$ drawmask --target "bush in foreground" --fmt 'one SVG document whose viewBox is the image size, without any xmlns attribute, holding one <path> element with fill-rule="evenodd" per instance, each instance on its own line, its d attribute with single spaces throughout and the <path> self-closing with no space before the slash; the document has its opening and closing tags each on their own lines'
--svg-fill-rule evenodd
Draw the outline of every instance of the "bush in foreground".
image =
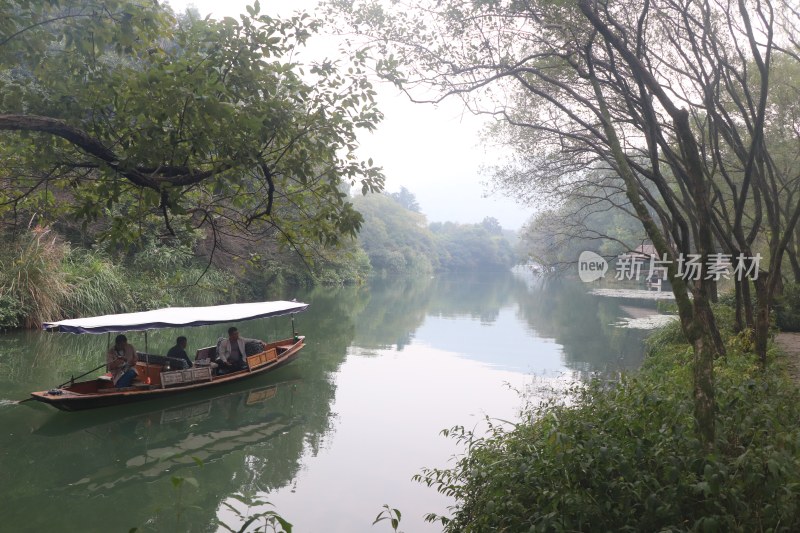
<svg viewBox="0 0 800 533">
<path fill-rule="evenodd" d="M 457 499 L 450 519 L 431 515 L 429 519 L 443 521 L 446 531 L 482 532 L 487 531 L 800 531 L 800 400 L 796 387 L 787 380 L 773 353 L 768 371 L 760 371 L 752 354 L 738 352 L 736 338 L 729 339 L 730 355 L 717 361 L 718 407 L 716 448 L 707 454 L 694 436 L 691 398 L 690 349 L 674 340 L 679 337 L 671 326 L 651 339 L 651 353 L 641 372 L 611 385 L 597 381 L 578 391 L 571 407 L 551 403 L 527 410 L 522 422 L 509 429 L 495 426 L 487 436 L 479 437 L 461 429 L 447 432 L 467 445 L 467 453 L 451 470 L 427 469 L 418 479 Z"/>
</svg>

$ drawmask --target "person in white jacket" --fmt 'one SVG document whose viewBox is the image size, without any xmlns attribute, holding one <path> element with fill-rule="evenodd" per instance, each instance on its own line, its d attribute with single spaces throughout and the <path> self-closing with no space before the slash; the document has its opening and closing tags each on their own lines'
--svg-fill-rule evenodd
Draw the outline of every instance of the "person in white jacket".
<svg viewBox="0 0 800 533">
<path fill-rule="evenodd" d="M 216 361 L 219 366 L 219 373 L 223 374 L 247 369 L 245 346 L 248 342 L 260 342 L 263 350 L 266 350 L 266 344 L 262 341 L 254 339 L 248 339 L 240 337 L 237 327 L 232 327 L 228 329 L 228 338 L 220 340 L 217 346 L 217 359 Z"/>
</svg>

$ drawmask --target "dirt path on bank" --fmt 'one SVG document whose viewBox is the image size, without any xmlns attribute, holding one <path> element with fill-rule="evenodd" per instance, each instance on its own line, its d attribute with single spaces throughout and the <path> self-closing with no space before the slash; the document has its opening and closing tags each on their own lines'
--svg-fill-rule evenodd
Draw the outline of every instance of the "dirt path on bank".
<svg viewBox="0 0 800 533">
<path fill-rule="evenodd" d="M 800 386 L 800 333 L 781 332 L 776 337 L 775 342 L 787 356 L 788 370 L 790 375 L 795 382 Z"/>
</svg>

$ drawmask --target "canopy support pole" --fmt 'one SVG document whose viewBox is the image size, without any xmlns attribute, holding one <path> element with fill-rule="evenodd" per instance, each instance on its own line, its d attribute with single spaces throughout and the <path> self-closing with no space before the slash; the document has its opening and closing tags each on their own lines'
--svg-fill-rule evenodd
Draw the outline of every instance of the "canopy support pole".
<svg viewBox="0 0 800 533">
<path fill-rule="evenodd" d="M 296 337 L 297 336 L 295 326 L 295 315 L 293 312 L 291 315 L 291 321 L 292 327 L 293 337 Z"/>
</svg>

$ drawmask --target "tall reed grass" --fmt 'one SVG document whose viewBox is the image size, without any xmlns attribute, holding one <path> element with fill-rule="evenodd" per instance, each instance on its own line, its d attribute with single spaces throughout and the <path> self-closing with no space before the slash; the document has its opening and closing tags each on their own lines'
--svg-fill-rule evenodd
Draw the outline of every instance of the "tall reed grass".
<svg viewBox="0 0 800 533">
<path fill-rule="evenodd" d="M 19 238 L 8 247 L 6 254 L 0 255 L 0 295 L 7 299 L 16 301 L 20 312 L 17 318 L 18 325 L 28 328 L 39 327 L 43 321 L 63 315 L 63 304 L 73 289 L 60 266 L 68 248 L 55 233 L 43 228 L 35 228 Z"/>
<path fill-rule="evenodd" d="M 125 262 L 116 260 L 101 251 L 73 248 L 48 229 L 36 228 L 6 242 L 8 252 L 0 257 L 0 328 L 39 328 L 43 322 L 73 317 L 129 312 L 168 306 L 195 305 L 211 305 L 237 301 L 244 293 L 234 276 L 216 268 L 209 268 L 193 255 L 190 247 L 173 247 L 149 243 Z"/>
<path fill-rule="evenodd" d="M 62 269 L 66 279 L 73 289 L 67 294 L 62 308 L 66 316 L 85 316 L 127 312 L 135 310 L 134 301 L 129 281 L 129 275 L 124 267 L 96 252 L 78 249 L 70 249 L 62 264 Z"/>
</svg>

